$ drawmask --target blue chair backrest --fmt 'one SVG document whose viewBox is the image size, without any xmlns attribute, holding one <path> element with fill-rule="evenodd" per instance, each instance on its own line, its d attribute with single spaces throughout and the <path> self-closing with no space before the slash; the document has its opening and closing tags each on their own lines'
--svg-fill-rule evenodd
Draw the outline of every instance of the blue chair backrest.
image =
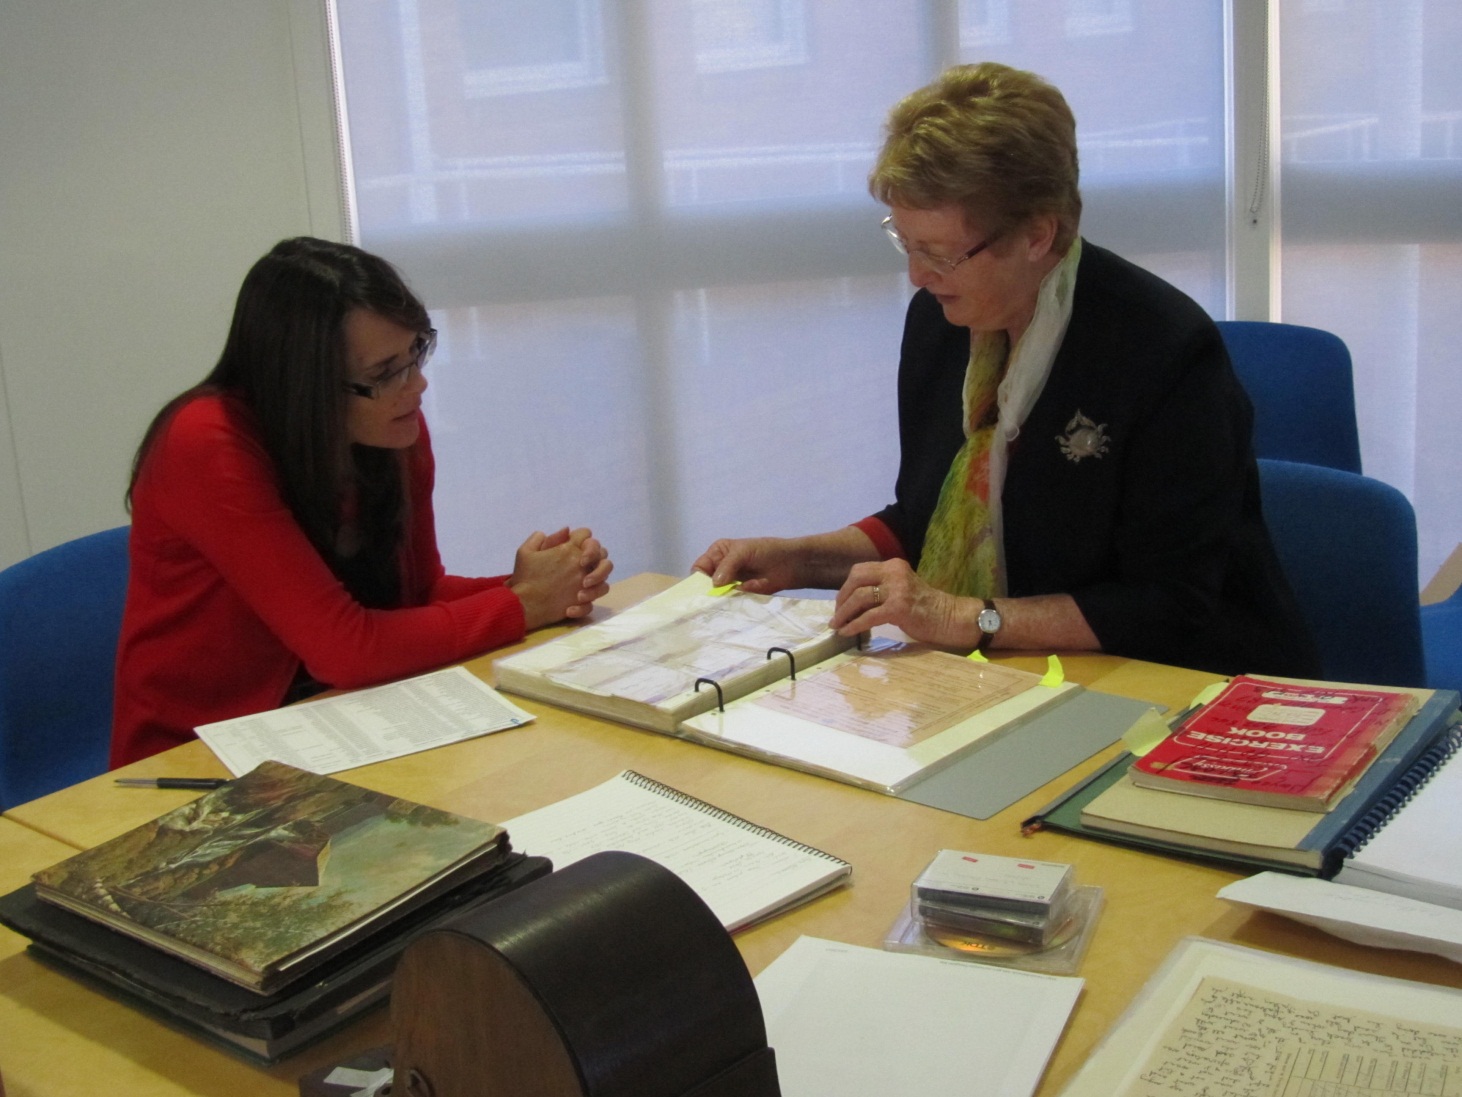
<svg viewBox="0 0 1462 1097">
<path fill-rule="evenodd" d="M 1354 473 L 1308 464 L 1259 459 L 1263 512 L 1276 550 L 1319 651 L 1324 679 L 1380 685 L 1423 686 L 1425 675 L 1421 641 L 1415 516 L 1408 499 L 1388 484 Z"/>
<path fill-rule="evenodd" d="M 1254 321 L 1221 321 L 1217 324 L 1237 375 L 1254 406 L 1254 446 L 1257 457 L 1311 463 L 1356 473 L 1362 472 L 1351 358 L 1343 340 L 1328 331 L 1296 325 Z"/>
<path fill-rule="evenodd" d="M 1421 623 L 1427 675 L 1426 684 L 1429 688 L 1462 690 L 1462 588 L 1443 601 L 1421 607 Z"/>
<path fill-rule="evenodd" d="M 0 572 L 0 808 L 7 808 L 106 771 L 111 730 L 114 668 L 128 573 L 128 527 L 123 526 L 74 540 L 37 554 Z"/>
</svg>

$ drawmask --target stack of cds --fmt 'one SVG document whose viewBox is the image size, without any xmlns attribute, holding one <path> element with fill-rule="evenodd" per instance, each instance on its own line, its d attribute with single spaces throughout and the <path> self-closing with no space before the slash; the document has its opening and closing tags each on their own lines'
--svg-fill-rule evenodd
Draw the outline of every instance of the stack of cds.
<svg viewBox="0 0 1462 1097">
<path fill-rule="evenodd" d="M 1045 949 L 1065 941 L 1075 929 L 1073 870 L 1068 864 L 1028 860 L 942 849 L 913 883 L 913 914 L 929 938 L 952 947 L 1007 945 L 1020 951 Z"/>
</svg>

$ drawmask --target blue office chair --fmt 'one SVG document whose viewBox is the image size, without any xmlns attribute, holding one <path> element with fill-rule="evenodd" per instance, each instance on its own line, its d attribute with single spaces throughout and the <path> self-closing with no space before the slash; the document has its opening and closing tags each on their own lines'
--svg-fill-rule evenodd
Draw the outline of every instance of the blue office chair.
<svg viewBox="0 0 1462 1097">
<path fill-rule="evenodd" d="M 1316 464 L 1356 473 L 1362 472 L 1350 353 L 1341 339 L 1328 331 L 1290 324 L 1250 321 L 1219 321 L 1218 326 L 1237 375 L 1254 406 L 1254 446 L 1257 457 Z"/>
<path fill-rule="evenodd" d="M 128 575 L 128 526 L 76 539 L 37 554 L 0 572 L 0 809 L 5 809 L 103 772 L 107 768 L 112 715 L 114 666 Z"/>
<path fill-rule="evenodd" d="M 1420 607 L 1422 637 L 1426 668 L 1426 684 L 1429 688 L 1462 690 L 1462 588 L 1442 602 Z"/>
<path fill-rule="evenodd" d="M 1425 681 L 1418 596 L 1416 527 L 1412 505 L 1396 488 L 1355 473 L 1302 463 L 1259 459 L 1263 511 L 1276 551 L 1318 648 L 1324 679 L 1379 685 L 1421 686 Z"/>
</svg>

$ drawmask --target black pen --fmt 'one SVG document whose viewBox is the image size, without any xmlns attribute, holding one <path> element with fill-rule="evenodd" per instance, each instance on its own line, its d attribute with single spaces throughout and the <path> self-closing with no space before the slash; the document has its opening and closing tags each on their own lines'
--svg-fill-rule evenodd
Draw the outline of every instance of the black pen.
<svg viewBox="0 0 1462 1097">
<path fill-rule="evenodd" d="M 229 779 L 211 778 L 158 777 L 156 778 L 118 778 L 115 782 L 119 786 L 170 789 L 215 790 L 228 783 Z"/>
</svg>

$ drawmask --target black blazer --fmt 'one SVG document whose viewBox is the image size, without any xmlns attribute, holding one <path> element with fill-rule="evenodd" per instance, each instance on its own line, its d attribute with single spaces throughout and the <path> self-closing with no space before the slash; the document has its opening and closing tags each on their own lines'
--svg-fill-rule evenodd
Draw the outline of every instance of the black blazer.
<svg viewBox="0 0 1462 1097">
<path fill-rule="evenodd" d="M 1010 596 L 1070 593 L 1106 652 L 1229 674 L 1244 672 L 1316 676 L 1319 660 L 1269 540 L 1261 513 L 1257 469 L 1251 443 L 1252 407 L 1236 379 L 1214 323 L 1195 302 L 1168 283 L 1103 249 L 1083 241 L 1071 321 L 1044 388 L 1011 447 L 1002 499 L 1007 587 Z M 928 522 L 950 464 L 963 441 L 961 390 L 969 353 L 969 330 L 947 323 L 935 298 L 921 290 L 909 304 L 902 347 L 898 389 L 901 462 L 893 504 L 878 513 L 917 566 Z"/>
</svg>

